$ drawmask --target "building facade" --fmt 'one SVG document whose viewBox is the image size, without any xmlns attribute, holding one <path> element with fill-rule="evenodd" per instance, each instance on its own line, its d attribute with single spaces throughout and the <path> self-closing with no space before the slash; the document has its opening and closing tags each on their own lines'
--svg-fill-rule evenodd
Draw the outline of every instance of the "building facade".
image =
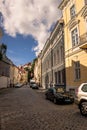
<svg viewBox="0 0 87 130">
<path fill-rule="evenodd" d="M 25 66 L 19 66 L 18 69 L 18 83 L 20 83 L 24 84 L 28 82 L 28 71 L 25 71 L 27 70 L 23 67 Z"/>
<path fill-rule="evenodd" d="M 52 87 L 50 86 L 55 84 L 58 85 L 63 85 L 65 88 L 65 67 L 64 52 L 64 40 L 63 21 L 61 18 L 60 20 L 58 20 L 55 26 L 53 31 L 52 32 L 45 45 L 42 51 L 42 86 L 45 88 Z"/>
<path fill-rule="evenodd" d="M 87 0 L 62 0 L 62 1 L 59 6 L 63 13 L 64 25 L 64 32 L 65 36 L 64 40 L 65 46 L 65 59 L 66 77 L 66 84 L 67 90 L 72 89 L 73 89 L 79 85 L 83 82 L 87 82 L 87 49 Z"/>
<path fill-rule="evenodd" d="M 6 57 L 8 56 L 4 56 L 2 60 L 0 62 L 0 86 L 1 88 L 12 87 L 14 83 L 13 82 L 13 72 L 14 74 L 13 66 L 13 62 L 9 59 Z"/>
<path fill-rule="evenodd" d="M 52 57 L 51 59 L 52 55 L 51 57 L 52 52 L 51 54 L 51 47 L 50 40 L 49 38 L 46 42 L 41 54 L 41 59 L 42 73 L 42 77 L 41 75 L 42 79 L 42 87 L 44 88 L 48 88 L 50 83 L 52 80 Z"/>
<path fill-rule="evenodd" d="M 19 68 L 15 65 L 13 65 L 13 71 L 14 69 L 13 73 L 14 71 L 13 76 L 13 81 L 15 86 L 17 83 L 19 83 L 19 76 L 18 78 L 19 73 L 17 72 L 19 72 Z"/>
<path fill-rule="evenodd" d="M 35 61 L 34 70 L 34 78 L 35 82 L 39 85 L 40 88 L 41 86 L 41 57 L 40 59 L 41 54 L 42 53 L 40 53 Z"/>
</svg>

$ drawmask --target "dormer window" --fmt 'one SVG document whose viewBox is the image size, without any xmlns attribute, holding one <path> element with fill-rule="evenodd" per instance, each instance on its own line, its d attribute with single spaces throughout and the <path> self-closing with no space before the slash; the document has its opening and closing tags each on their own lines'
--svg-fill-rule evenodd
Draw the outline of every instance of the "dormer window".
<svg viewBox="0 0 87 130">
<path fill-rule="evenodd" d="M 72 19 L 74 17 L 76 13 L 75 12 L 75 5 L 73 5 L 70 9 L 70 13 Z"/>
</svg>

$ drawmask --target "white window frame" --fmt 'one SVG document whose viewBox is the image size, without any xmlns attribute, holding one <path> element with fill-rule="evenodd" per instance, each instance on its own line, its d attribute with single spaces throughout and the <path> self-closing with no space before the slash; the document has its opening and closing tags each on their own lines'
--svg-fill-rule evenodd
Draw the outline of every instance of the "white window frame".
<svg viewBox="0 0 87 130">
<path fill-rule="evenodd" d="M 77 46 L 79 43 L 79 32 L 77 27 L 76 27 L 72 29 L 71 32 L 71 36 L 72 46 L 73 47 Z M 75 31 L 76 29 L 77 31 L 76 33 Z M 72 35 L 73 32 L 75 33 L 73 34 Z M 73 38 L 74 38 L 74 39 L 73 40 Z"/>
<path fill-rule="evenodd" d="M 76 61 L 75 63 L 74 61 L 74 76 L 76 81 L 81 79 L 81 70 L 80 65 L 80 61 Z"/>
</svg>

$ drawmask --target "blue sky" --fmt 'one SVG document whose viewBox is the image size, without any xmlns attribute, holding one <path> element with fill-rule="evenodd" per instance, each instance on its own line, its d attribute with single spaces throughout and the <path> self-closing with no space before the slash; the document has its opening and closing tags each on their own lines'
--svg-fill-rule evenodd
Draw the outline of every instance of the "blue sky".
<svg viewBox="0 0 87 130">
<path fill-rule="evenodd" d="M 53 26 L 61 16 L 61 12 L 62 11 L 58 10 L 58 6 L 61 1 L 62 0 L 43 0 L 45 1 L 39 0 L 0 0 L 0 12 L 1 12 L 3 17 L 1 17 L 0 24 L 2 27 L 4 31 L 4 34 L 0 41 L 7 45 L 7 56 L 12 60 L 14 64 L 18 65 L 22 65 L 32 61 L 33 59 L 37 57 L 41 50 L 42 50 L 45 43 L 48 37 L 50 36 L 51 30 Z"/>
<path fill-rule="evenodd" d="M 2 43 L 5 43 L 7 46 L 7 53 L 6 53 L 9 58 L 13 61 L 15 65 L 22 65 L 29 62 L 33 62 L 32 61 L 36 56 L 34 51 L 33 50 L 33 49 L 37 43 L 36 42 L 31 36 L 25 36 L 27 37 L 17 34 L 16 38 L 15 36 L 14 38 L 4 33 L 3 37 L 2 38 Z"/>
</svg>

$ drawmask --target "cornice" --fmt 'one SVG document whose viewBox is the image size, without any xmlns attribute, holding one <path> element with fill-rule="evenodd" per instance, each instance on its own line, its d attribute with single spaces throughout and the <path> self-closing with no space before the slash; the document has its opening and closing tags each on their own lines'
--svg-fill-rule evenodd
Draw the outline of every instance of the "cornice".
<svg viewBox="0 0 87 130">
<path fill-rule="evenodd" d="M 68 26 L 69 30 L 70 30 L 81 21 L 76 18 L 78 17 L 74 17 L 74 18 L 70 20 Z"/>
<path fill-rule="evenodd" d="M 65 68 L 65 62 L 63 60 L 63 62 L 52 67 L 53 71 L 55 71 L 57 69 L 61 70 L 59 69 L 61 68 Z"/>
<path fill-rule="evenodd" d="M 59 9 L 63 10 L 64 8 L 70 0 L 62 0 L 62 1 L 58 7 Z"/>
<path fill-rule="evenodd" d="M 48 38 L 43 48 L 41 54 L 42 52 L 41 56 L 42 54 L 42 58 L 48 49 L 50 45 L 50 39 Z"/>
<path fill-rule="evenodd" d="M 52 32 L 51 31 L 50 39 L 54 39 L 52 38 L 56 36 L 55 35 L 59 34 L 56 32 L 60 31 L 57 29 L 61 28 L 60 25 L 63 24 L 64 26 L 64 21 L 62 17 L 60 20 L 58 20 Z"/>
<path fill-rule="evenodd" d="M 78 45 L 78 49 L 74 51 L 74 49 L 72 48 L 66 51 L 65 52 L 65 59 L 70 57 L 71 56 L 75 55 L 80 52 L 82 52 L 82 51 L 79 47 Z M 73 50 L 70 52 L 68 51 Z M 69 54 L 66 54 L 67 53 Z"/>
</svg>

